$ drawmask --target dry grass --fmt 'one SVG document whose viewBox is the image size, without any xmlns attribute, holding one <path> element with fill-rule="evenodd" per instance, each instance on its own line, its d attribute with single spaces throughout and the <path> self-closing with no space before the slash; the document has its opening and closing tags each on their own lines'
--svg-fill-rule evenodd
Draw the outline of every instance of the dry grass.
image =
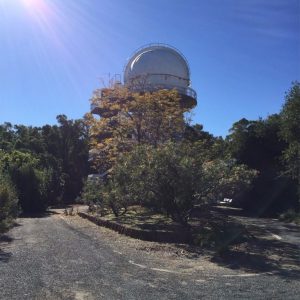
<svg viewBox="0 0 300 300">
<path fill-rule="evenodd" d="M 100 218 L 111 221 L 127 226 L 131 228 L 147 230 L 164 231 L 171 231 L 180 230 L 184 229 L 182 225 L 173 221 L 168 217 L 162 214 L 157 213 L 150 210 L 146 208 L 139 206 L 131 206 L 126 213 L 121 215 L 117 217 L 113 214 L 108 214 Z"/>
</svg>

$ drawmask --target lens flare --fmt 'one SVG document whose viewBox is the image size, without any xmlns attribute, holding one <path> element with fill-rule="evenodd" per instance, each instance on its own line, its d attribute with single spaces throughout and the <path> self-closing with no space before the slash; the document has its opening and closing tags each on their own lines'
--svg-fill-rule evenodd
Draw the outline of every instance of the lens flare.
<svg viewBox="0 0 300 300">
<path fill-rule="evenodd" d="M 34 5 L 35 5 L 40 1 L 38 0 L 23 0 L 23 2 L 24 4 L 29 6 Z"/>
<path fill-rule="evenodd" d="M 109 6 L 109 0 L 100 7 L 94 15 L 89 13 L 95 10 L 96 4 L 94 1 L 83 1 L 86 5 L 82 5 L 82 1 L 40 0 L 0 0 L 0 53 L 2 50 L 2 35 L 5 39 L 5 48 L 10 49 L 8 53 L 15 53 L 19 51 L 20 43 L 25 47 L 25 51 L 19 56 L 11 55 L 11 59 L 14 63 L 15 73 L 18 74 L 18 66 L 19 62 L 25 64 L 30 63 L 29 69 L 39 73 L 41 80 L 49 80 L 58 81 L 58 84 L 63 85 L 62 81 L 59 80 L 57 74 L 58 70 L 65 76 L 63 81 L 71 85 L 74 91 L 81 92 L 81 87 L 75 80 L 81 76 L 83 67 L 94 74 L 98 74 L 98 70 L 97 63 L 88 59 L 97 53 L 97 57 L 114 62 L 111 58 L 111 50 L 106 51 L 101 45 L 108 45 L 109 38 L 114 35 L 118 38 L 123 38 L 118 32 L 114 31 L 107 25 L 110 20 L 108 11 L 115 11 L 115 6 Z M 28 57 L 27 61 L 22 57 Z M 5 27 L 11 30 L 4 30 Z"/>
<path fill-rule="evenodd" d="M 45 2 L 42 0 L 22 0 L 23 4 L 27 7 L 33 9 L 41 8 L 41 7 L 45 6 Z"/>
<path fill-rule="evenodd" d="M 49 3 L 46 2 L 48 1 L 42 0 L 21 0 L 25 8 L 31 13 L 36 15 L 39 14 L 44 14 L 48 12 L 49 10 Z"/>
</svg>

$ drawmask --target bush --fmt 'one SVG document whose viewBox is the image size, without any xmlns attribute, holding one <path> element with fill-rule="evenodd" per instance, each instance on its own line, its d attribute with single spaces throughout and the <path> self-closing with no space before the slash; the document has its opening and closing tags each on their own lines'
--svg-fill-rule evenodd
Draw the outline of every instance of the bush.
<svg viewBox="0 0 300 300">
<path fill-rule="evenodd" d="M 156 211 L 162 212 L 168 215 L 174 220 L 186 225 L 189 214 L 194 205 L 196 189 L 197 168 L 193 164 L 193 158 L 184 155 L 183 150 L 171 143 L 161 148 L 154 148 L 150 146 L 140 146 L 133 150 L 130 154 L 125 156 L 120 160 L 115 168 L 112 176 L 115 188 L 119 199 L 123 198 L 124 203 L 131 201 L 134 203 L 143 205 Z"/>
<path fill-rule="evenodd" d="M 0 174 L 1 175 L 0 180 L 0 233 L 2 233 L 6 231 L 12 223 L 13 219 L 17 216 L 18 212 L 18 204 L 17 206 L 18 201 L 17 194 L 15 189 L 9 180 L 2 174 Z"/>
<path fill-rule="evenodd" d="M 208 160 L 198 148 L 194 149 L 192 144 L 176 143 L 171 142 L 158 148 L 147 146 L 138 146 L 130 153 L 122 157 L 117 163 L 113 171 L 109 184 L 111 188 L 108 193 L 111 198 L 111 202 L 120 203 L 120 201 L 128 205 L 129 202 L 142 205 L 170 216 L 174 221 L 179 222 L 184 225 L 188 225 L 188 220 L 191 212 L 195 204 L 202 205 L 212 204 L 225 197 L 231 198 L 243 191 L 246 187 L 250 185 L 252 180 L 255 176 L 256 172 L 248 169 L 242 165 L 237 165 L 233 160 Z"/>
<path fill-rule="evenodd" d="M 281 221 L 288 222 L 292 222 L 298 224 L 300 224 L 300 213 L 295 211 L 296 210 L 290 209 L 285 212 L 286 213 L 281 214 L 279 218 Z"/>
<path fill-rule="evenodd" d="M 92 211 L 103 211 L 103 184 L 102 180 L 97 178 L 98 179 L 87 179 L 84 184 L 82 193 L 81 194 L 81 198 L 85 204 L 89 206 L 89 210 Z"/>
<path fill-rule="evenodd" d="M 15 184 L 18 192 L 19 198 L 19 203 L 23 212 L 26 213 L 36 213 L 45 211 L 47 207 L 47 173 L 43 170 L 36 170 L 33 166 L 29 164 L 25 164 L 18 168 L 11 168 L 11 176 L 12 180 Z"/>
<path fill-rule="evenodd" d="M 213 159 L 215 160 L 205 161 L 202 165 L 203 170 L 202 175 L 202 184 L 198 186 L 197 197 L 199 203 L 209 203 L 213 202 L 215 203 L 221 201 L 225 198 L 235 199 L 239 199 L 244 193 L 244 192 L 250 188 L 254 178 L 257 176 L 257 171 L 249 169 L 247 166 L 241 164 L 237 164 L 235 160 L 229 159 Z"/>
<path fill-rule="evenodd" d="M 0 156 L 0 168 L 3 173 L 7 174 L 14 185 L 16 189 L 19 200 L 20 207 L 24 213 L 35 213 L 44 211 L 47 207 L 48 194 L 49 192 L 48 185 L 50 180 L 49 178 L 51 175 L 49 169 L 41 169 L 39 166 L 39 160 L 31 154 L 18 151 L 14 151 L 10 153 L 5 153 Z"/>
</svg>

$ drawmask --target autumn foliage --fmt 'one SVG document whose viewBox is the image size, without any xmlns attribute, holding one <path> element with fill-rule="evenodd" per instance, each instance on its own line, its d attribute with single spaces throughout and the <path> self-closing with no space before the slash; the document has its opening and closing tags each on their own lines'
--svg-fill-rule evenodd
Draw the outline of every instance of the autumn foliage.
<svg viewBox="0 0 300 300">
<path fill-rule="evenodd" d="M 244 166 L 236 167 L 234 162 L 224 157 L 219 150 L 220 139 L 214 138 L 197 127 L 191 129 L 195 134 L 189 133 L 187 139 L 187 125 L 184 119 L 184 113 L 186 109 L 182 103 L 182 99 L 176 90 L 160 90 L 152 92 L 133 92 L 123 87 L 98 90 L 94 93 L 92 104 L 96 113 L 100 115 L 100 119 L 90 114 L 86 115 L 86 120 L 90 130 L 90 136 L 91 156 L 95 169 L 103 175 L 99 189 L 98 207 L 106 206 L 111 209 L 116 216 L 126 211 L 129 205 L 138 204 L 167 215 L 176 221 L 187 226 L 191 211 L 195 205 L 204 205 L 213 203 L 225 196 L 231 196 L 250 185 L 255 173 Z M 83 196 L 88 195 L 86 199 L 90 204 L 90 183 L 87 183 Z"/>
<path fill-rule="evenodd" d="M 174 140 L 179 139 L 182 135 L 185 127 L 183 115 L 185 109 L 181 106 L 180 98 L 176 90 L 169 91 L 165 90 L 161 90 L 150 93 L 150 92 L 141 93 L 131 92 L 126 88 L 122 87 L 116 87 L 113 89 L 96 90 L 92 99 L 93 106 L 97 108 L 100 118 L 95 117 L 91 114 L 86 114 L 86 119 L 90 129 L 90 145 L 92 149 L 92 153 L 93 163 L 96 169 L 103 172 L 111 168 L 119 155 L 130 151 L 137 144 L 147 144 L 156 147 L 162 144 L 168 140 Z"/>
</svg>

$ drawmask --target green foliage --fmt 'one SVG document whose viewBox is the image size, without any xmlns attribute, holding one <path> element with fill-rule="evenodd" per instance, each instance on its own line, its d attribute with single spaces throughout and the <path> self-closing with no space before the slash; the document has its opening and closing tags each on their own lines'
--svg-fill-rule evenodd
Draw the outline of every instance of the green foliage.
<svg viewBox="0 0 300 300">
<path fill-rule="evenodd" d="M 90 145 L 96 154 L 92 158 L 93 166 L 101 173 L 102 173 L 112 168 L 121 153 L 129 152 L 135 144 L 147 144 L 157 146 L 169 140 L 174 140 L 183 135 L 184 127 L 184 121 L 183 114 L 185 110 L 182 105 L 180 98 L 176 90 L 163 90 L 141 93 L 133 92 L 124 87 L 116 87 L 109 89 L 103 89 L 95 91 L 92 99 L 92 103 L 97 109 L 101 117 L 96 119 L 92 114 L 86 114 L 86 121 L 90 128 Z"/>
<path fill-rule="evenodd" d="M 13 220 L 17 215 L 18 213 L 18 201 L 17 194 L 14 187 L 13 186 L 8 178 L 4 174 L 0 173 L 0 234 L 4 232 L 8 229 L 11 224 Z"/>
<path fill-rule="evenodd" d="M 109 180 L 106 183 L 103 187 L 103 199 L 105 207 L 106 207 L 110 208 L 116 217 L 127 212 L 127 209 L 129 205 L 133 204 L 133 202 L 131 198 L 130 199 L 131 194 L 127 193 L 126 181 L 121 177 L 125 174 L 121 172 L 121 174 L 116 174 L 116 177 L 113 177 Z"/>
<path fill-rule="evenodd" d="M 3 153 L 0 156 L 0 164 L 2 167 L 2 172 L 7 174 L 10 177 L 16 188 L 19 200 L 19 204 L 23 212 L 39 212 L 44 211 L 47 207 L 47 197 L 49 177 L 48 173 L 46 169 L 41 169 L 39 165 L 39 160 L 31 154 L 17 151 L 16 150 L 10 153 Z"/>
<path fill-rule="evenodd" d="M 243 206 L 246 210 L 254 212 L 259 215 L 264 214 L 272 215 L 280 213 L 289 209 L 299 210 L 300 206 L 300 102 L 300 84 L 296 81 L 287 94 L 283 108 L 279 114 L 272 115 L 264 120 L 251 121 L 243 119 L 233 124 L 230 135 L 226 139 L 229 152 L 239 162 L 259 171 L 259 175 L 253 184 L 253 188 L 251 189 L 239 199 L 239 204 Z"/>
<path fill-rule="evenodd" d="M 296 81 L 286 95 L 285 102 L 282 109 L 281 113 L 280 113 L 282 121 L 281 126 L 281 135 L 286 141 L 291 142 L 295 142 L 300 143 L 300 83 Z"/>
<path fill-rule="evenodd" d="M 168 215 L 174 220 L 186 225 L 191 211 L 195 204 L 203 205 L 215 202 L 225 196 L 230 197 L 239 193 L 250 183 L 255 174 L 244 166 L 237 166 L 233 160 L 228 159 L 224 142 L 222 138 L 216 138 L 204 131 L 202 125 L 185 126 L 183 115 L 185 110 L 182 106 L 177 92 L 164 90 L 150 93 L 135 93 L 123 88 L 113 88 L 96 91 L 92 100 L 93 104 L 97 109 L 102 118 L 97 119 L 88 114 L 85 120 L 90 127 L 91 143 L 94 152 L 93 163 L 98 170 L 109 173 L 107 180 L 99 187 L 97 192 L 88 187 L 94 195 L 102 199 L 104 205 L 111 208 L 115 215 L 119 214 L 121 210 L 126 211 L 128 205 L 137 203 Z"/>
<path fill-rule="evenodd" d="M 282 221 L 287 222 L 292 222 L 298 224 L 300 224 L 300 213 L 295 211 L 296 210 L 290 209 L 280 215 L 279 219 Z"/>
<path fill-rule="evenodd" d="M 194 195 L 196 191 L 196 169 L 193 165 L 193 161 L 189 156 L 184 156 L 184 152 L 174 144 L 170 143 L 160 148 L 154 148 L 150 146 L 144 146 L 138 147 L 131 153 L 127 156 L 124 156 L 122 160 L 113 172 L 113 179 L 121 195 L 126 194 L 128 198 L 135 202 L 165 213 L 171 216 L 175 220 L 185 224 L 190 211 L 192 209 L 194 201 Z"/>
<path fill-rule="evenodd" d="M 270 116 L 264 120 L 251 121 L 243 119 L 233 124 L 230 135 L 226 139 L 228 149 L 231 156 L 236 159 L 238 163 L 244 164 L 253 169 L 257 170 L 259 175 L 255 180 L 251 189 L 239 197 L 234 201 L 247 210 L 259 215 L 273 215 L 281 212 L 289 208 L 297 206 L 297 200 L 295 190 L 295 183 L 285 175 L 283 173 L 284 168 L 281 162 L 282 158 L 282 154 L 286 151 L 288 145 L 287 142 L 280 138 L 280 134 L 282 119 L 280 115 L 276 114 Z"/>
<path fill-rule="evenodd" d="M 205 161 L 202 165 L 203 171 L 202 183 L 199 187 L 196 195 L 200 202 L 201 203 L 209 203 L 223 200 L 225 198 L 237 198 L 250 188 L 253 180 L 257 175 L 257 171 L 248 168 L 246 165 L 236 164 L 235 160 L 229 159 L 225 160 L 219 159 L 209 161 Z"/>
<path fill-rule="evenodd" d="M 238 166 L 233 161 L 211 160 L 208 159 L 212 154 L 205 151 L 201 152 L 200 150 L 205 144 L 199 143 L 195 145 L 191 144 L 170 142 L 158 148 L 144 145 L 138 146 L 131 152 L 120 159 L 116 165 L 109 181 L 109 194 L 113 194 L 116 201 L 121 199 L 126 203 L 130 202 L 140 204 L 168 215 L 175 221 L 187 225 L 190 214 L 195 204 L 203 206 L 214 203 L 223 197 L 232 197 L 251 184 L 252 179 L 255 177 L 256 172 L 252 170 L 248 170 L 245 166 Z"/>
<path fill-rule="evenodd" d="M 0 125 L 0 149 L 2 149 L 2 151 L 8 151 L 13 149 L 15 137 L 12 124 L 8 122 L 3 123 L 5 124 Z"/>
<path fill-rule="evenodd" d="M 81 195 L 81 199 L 83 200 L 85 204 L 89 206 L 89 210 L 91 211 L 98 207 L 100 208 L 103 207 L 103 184 L 102 180 L 97 178 L 98 179 L 89 179 L 85 181 Z"/>
<path fill-rule="evenodd" d="M 59 115 L 57 118 L 59 126 L 55 126 L 45 131 L 45 140 L 48 140 L 47 145 L 47 150 L 50 155 L 56 159 L 58 168 L 56 171 L 58 174 L 60 191 L 58 191 L 59 197 L 63 203 L 69 203 L 74 202 L 75 198 L 79 195 L 83 186 L 84 180 L 88 174 L 88 129 L 83 120 L 68 120 L 65 115 Z"/>
<path fill-rule="evenodd" d="M 33 180 L 31 185 L 35 185 L 30 192 L 28 187 L 26 191 L 34 195 L 38 194 L 43 200 L 42 202 L 52 205 L 69 203 L 74 201 L 79 194 L 82 188 L 84 179 L 88 173 L 88 129 L 83 120 L 69 120 L 63 115 L 57 116 L 58 125 L 46 125 L 42 127 L 35 127 L 19 125 L 14 126 L 8 122 L 0 126 L 0 143 L 2 166 L 7 172 L 9 164 L 14 170 L 14 179 L 20 182 L 28 182 L 27 177 Z"/>
<path fill-rule="evenodd" d="M 285 103 L 280 114 L 281 118 L 281 126 L 280 135 L 285 142 L 289 145 L 284 149 L 282 158 L 285 165 L 285 174 L 291 178 L 296 181 L 298 192 L 298 201 L 300 206 L 300 82 L 295 82 L 289 92 L 287 93 Z"/>
</svg>

